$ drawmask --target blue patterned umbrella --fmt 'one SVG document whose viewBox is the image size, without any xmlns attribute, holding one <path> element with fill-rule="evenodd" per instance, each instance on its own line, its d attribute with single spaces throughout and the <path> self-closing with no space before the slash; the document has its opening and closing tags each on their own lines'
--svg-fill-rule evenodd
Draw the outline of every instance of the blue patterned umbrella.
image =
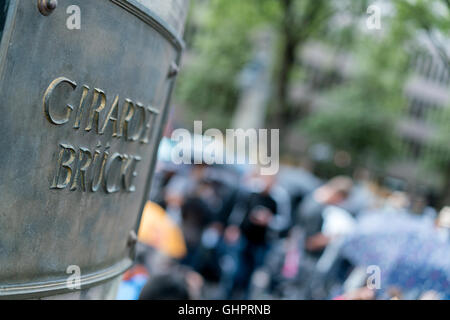
<svg viewBox="0 0 450 320">
<path fill-rule="evenodd" d="M 350 260 L 354 265 L 362 266 L 377 265 L 381 271 L 381 277 L 382 289 L 386 289 L 394 285 L 406 291 L 415 290 L 421 292 L 432 290 L 437 291 L 446 298 L 450 298 L 450 245 L 439 236 L 431 221 L 404 213 L 388 211 L 386 212 L 369 214 L 360 220 L 356 232 L 345 239 L 342 250 L 343 256 Z"/>
</svg>

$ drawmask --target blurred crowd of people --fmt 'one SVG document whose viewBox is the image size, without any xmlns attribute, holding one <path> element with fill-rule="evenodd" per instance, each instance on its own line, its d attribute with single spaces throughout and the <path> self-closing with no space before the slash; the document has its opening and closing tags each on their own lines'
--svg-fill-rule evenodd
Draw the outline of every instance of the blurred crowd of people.
<svg viewBox="0 0 450 320">
<path fill-rule="evenodd" d="M 424 198 L 381 189 L 367 179 L 339 176 L 324 182 L 301 168 L 282 167 L 277 176 L 262 176 L 255 169 L 233 166 L 210 166 L 203 164 L 180 166 L 159 162 L 148 203 L 142 216 L 135 266 L 125 275 L 119 290 L 118 299 L 377 299 L 450 299 L 450 210 L 445 208 L 439 213 L 425 202 Z"/>
</svg>

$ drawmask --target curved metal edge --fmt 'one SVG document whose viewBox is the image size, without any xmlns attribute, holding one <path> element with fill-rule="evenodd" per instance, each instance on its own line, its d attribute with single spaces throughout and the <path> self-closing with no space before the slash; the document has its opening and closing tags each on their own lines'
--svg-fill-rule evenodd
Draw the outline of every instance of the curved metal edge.
<svg viewBox="0 0 450 320">
<path fill-rule="evenodd" d="M 185 42 L 177 34 L 174 29 L 163 20 L 153 11 L 134 0 L 110 0 L 110 1 L 126 10 L 154 28 L 161 34 L 174 46 L 177 51 L 176 64 L 180 65 L 182 53 L 185 48 Z M 157 142 L 156 144 L 157 148 L 153 155 L 150 166 L 150 175 L 147 180 L 144 191 L 144 195 L 141 204 L 140 209 L 135 226 L 135 232 L 138 234 L 140 223 L 142 219 L 142 215 L 150 192 L 152 178 L 154 173 L 154 169 L 156 165 L 157 154 L 157 150 L 163 135 L 164 125 L 159 128 L 159 132 L 157 134 Z M 170 100 L 175 86 L 176 76 L 172 80 L 168 91 L 164 108 L 162 123 L 166 123 L 169 115 Z"/>
<path fill-rule="evenodd" d="M 182 53 L 185 48 L 185 43 L 168 24 L 158 17 L 156 13 L 144 6 L 134 0 L 109 0 L 124 8 L 153 27 L 169 40 L 174 45 L 177 50 L 177 56 L 175 62 L 178 67 L 181 62 Z M 151 187 L 151 184 L 157 160 L 157 152 L 163 133 L 165 127 L 163 124 L 159 129 L 157 136 L 156 150 L 153 155 L 150 165 L 150 175 L 147 180 L 144 191 L 144 196 L 141 205 L 139 214 L 136 221 L 135 230 L 136 234 L 138 234 L 139 229 L 142 218 L 143 211 L 147 202 Z M 176 77 L 171 80 L 170 86 L 168 91 L 164 108 L 162 123 L 166 123 L 169 116 L 169 109 L 171 101 L 172 93 L 175 87 Z"/>
<path fill-rule="evenodd" d="M 28 284 L 22 285 L 0 286 L 0 299 L 37 298 L 63 293 L 74 292 L 82 290 L 99 285 L 120 275 L 130 268 L 133 263 L 131 259 L 125 259 L 109 268 L 93 273 L 81 276 L 80 283 L 80 289 L 68 289 L 66 280 L 60 280 L 49 282 L 30 283 Z"/>
<path fill-rule="evenodd" d="M 142 218 L 143 212 L 149 196 L 153 177 L 155 168 L 157 163 L 157 156 L 160 143 L 162 139 L 165 126 L 169 117 L 171 100 L 172 94 L 175 88 L 176 76 L 171 81 L 169 89 L 167 93 L 166 102 L 165 101 L 164 111 L 162 115 L 162 120 L 161 120 L 164 125 L 160 126 L 159 130 L 157 134 L 156 150 L 153 155 L 150 166 L 150 175 L 145 186 L 144 197 L 142 201 L 139 214 L 136 221 L 135 230 L 136 234 L 138 234 L 140 225 Z M 180 65 L 181 59 L 181 50 L 176 58 L 175 64 Z"/>
<path fill-rule="evenodd" d="M 141 4 L 134 0 L 110 0 L 110 1 L 126 10 L 148 24 L 155 29 L 161 34 L 179 51 L 184 50 L 185 44 L 181 37 L 177 33 L 170 25 L 163 20 L 153 11 Z"/>
</svg>

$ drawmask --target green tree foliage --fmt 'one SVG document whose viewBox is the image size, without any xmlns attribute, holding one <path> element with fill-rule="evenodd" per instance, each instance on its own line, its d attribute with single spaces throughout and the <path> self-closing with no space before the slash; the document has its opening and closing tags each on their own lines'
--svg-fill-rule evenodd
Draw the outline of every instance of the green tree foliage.
<svg viewBox="0 0 450 320">
<path fill-rule="evenodd" d="M 200 113 L 208 126 L 226 128 L 239 100 L 240 90 L 237 79 L 244 66 L 253 58 L 252 34 L 262 28 L 269 28 L 276 34 L 276 60 L 273 67 L 272 97 L 268 104 L 267 127 L 282 128 L 281 142 L 285 141 L 283 135 L 291 129 L 297 128 L 300 120 L 300 127 L 314 141 L 325 141 L 335 148 L 348 151 L 358 163 L 369 160 L 382 162 L 396 155 L 396 137 L 395 122 L 400 109 L 406 105 L 403 99 L 403 87 L 410 53 L 417 49 L 414 40 L 419 32 L 428 34 L 445 59 L 441 38 L 436 36 L 436 29 L 443 36 L 449 36 L 449 0 L 402 0 L 392 1 L 392 10 L 382 17 L 382 31 L 362 32 L 367 15 L 366 9 L 373 1 L 365 0 L 341 0 L 337 1 L 321 0 L 194 0 L 193 12 L 202 12 L 192 22 L 195 26 L 187 56 L 187 62 L 179 80 L 176 95 L 179 101 L 183 102 L 197 119 Z M 289 100 L 289 91 L 299 80 L 299 74 L 305 76 L 305 69 L 299 57 L 300 50 L 311 40 L 325 42 L 337 52 L 350 52 L 353 57 L 354 72 L 351 77 L 330 91 L 324 91 L 319 94 L 329 100 L 331 107 L 323 107 L 309 116 L 306 111 L 311 106 Z M 350 21 L 345 24 L 339 23 L 342 17 Z"/>
<path fill-rule="evenodd" d="M 302 113 L 304 106 L 293 104 L 289 99 L 289 90 L 297 72 L 302 72 L 297 55 L 300 49 L 308 40 L 328 35 L 333 39 L 340 39 L 342 45 L 347 46 L 353 32 L 351 25 L 341 32 L 337 31 L 332 19 L 339 12 L 347 13 L 358 18 L 365 13 L 367 0 L 343 0 L 336 2 L 325 0 L 215 0 L 205 1 L 195 0 L 193 4 L 193 12 L 205 12 L 201 16 L 193 14 L 192 24 L 197 24 L 196 31 L 192 40 L 188 37 L 192 46 L 190 50 L 194 61 L 189 61 L 182 72 L 176 95 L 179 101 L 185 102 L 194 113 L 202 112 L 204 118 L 216 115 L 215 120 L 209 124 L 222 128 L 228 125 L 228 121 L 236 107 L 240 95 L 237 78 L 244 66 L 249 62 L 253 54 L 252 36 L 255 30 L 266 27 L 275 33 L 277 40 L 275 49 L 276 53 L 273 69 L 273 96 L 269 103 L 268 126 L 288 129 Z"/>
<path fill-rule="evenodd" d="M 242 69 L 251 58 L 252 52 L 251 36 L 254 29 L 265 21 L 269 20 L 274 11 L 273 4 L 268 1 L 260 0 L 248 0 L 244 1 L 230 0 L 212 0 L 205 3 L 198 1 L 193 1 L 193 10 L 203 9 L 204 13 L 201 17 L 195 17 L 191 23 L 198 24 L 189 55 L 192 59 L 186 66 L 181 75 L 176 95 L 179 100 L 188 104 L 189 108 L 198 119 L 198 113 L 202 113 L 202 119 L 206 120 L 207 125 L 222 128 L 226 127 L 238 101 L 240 93 L 237 78 Z"/>
<path fill-rule="evenodd" d="M 334 148 L 349 151 L 357 164 L 370 162 L 379 165 L 398 155 L 398 148 L 396 128 L 399 112 L 407 104 L 403 99 L 404 86 L 408 70 L 408 62 L 413 52 L 422 50 L 417 41 L 418 36 L 426 34 L 439 52 L 444 63 L 449 61 L 443 48 L 443 44 L 440 40 L 449 35 L 449 1 L 441 0 L 400 0 L 395 2 L 392 13 L 388 19 L 384 18 L 383 23 L 386 28 L 380 38 L 376 37 L 372 34 L 358 37 L 358 41 L 349 47 L 357 57 L 357 65 L 355 77 L 327 93 L 333 107 L 322 109 L 308 117 L 302 124 L 306 132 L 316 141 L 326 142 Z M 440 134 L 431 143 L 430 148 L 438 152 L 422 158 L 422 163 L 425 167 L 439 170 L 450 174 L 448 158 L 445 156 L 450 136 L 447 123 L 439 130 Z M 437 127 L 437 121 L 432 126 Z"/>
<path fill-rule="evenodd" d="M 407 0 L 397 3 L 398 19 L 404 26 L 426 35 L 438 54 L 442 63 L 450 71 L 450 57 L 448 53 L 448 48 L 450 37 L 450 0 Z M 432 128 L 433 133 L 431 140 L 427 142 L 426 151 L 421 161 L 422 173 L 425 177 L 430 172 L 434 172 L 437 176 L 441 178 L 441 182 L 444 186 L 443 203 L 449 204 L 450 198 L 450 128 L 448 124 L 450 120 L 450 112 L 447 106 L 440 106 L 435 110 L 430 110 L 427 119 L 427 125 Z"/>
<path fill-rule="evenodd" d="M 322 93 L 328 102 L 326 106 L 314 112 L 300 122 L 301 129 L 315 142 L 327 143 L 336 150 L 344 150 L 350 153 L 355 165 L 374 164 L 379 167 L 397 155 L 399 143 L 396 128 L 396 124 L 401 110 L 405 105 L 403 94 L 403 88 L 407 74 L 409 57 L 408 53 L 409 43 L 412 38 L 410 30 L 406 28 L 395 17 L 389 21 L 384 21 L 385 26 L 389 22 L 389 32 L 382 35 L 372 33 L 355 35 L 359 38 L 345 49 L 351 50 L 351 55 L 354 62 L 352 76 L 327 92 Z"/>
<path fill-rule="evenodd" d="M 397 19 L 410 29 L 419 30 L 425 32 L 439 53 L 444 63 L 450 68 L 450 58 L 445 49 L 445 45 L 443 42 L 443 38 L 448 39 L 450 35 L 450 0 L 402 0 L 397 2 Z"/>
</svg>

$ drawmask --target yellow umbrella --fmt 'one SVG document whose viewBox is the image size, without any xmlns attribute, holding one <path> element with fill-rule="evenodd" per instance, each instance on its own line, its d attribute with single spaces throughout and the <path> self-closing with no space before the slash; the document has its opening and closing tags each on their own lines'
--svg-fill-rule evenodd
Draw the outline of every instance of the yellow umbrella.
<svg viewBox="0 0 450 320">
<path fill-rule="evenodd" d="M 185 256 L 187 251 L 186 246 L 182 232 L 176 224 L 166 213 L 164 209 L 155 203 L 148 201 L 144 209 L 138 233 L 138 240 L 159 250 L 169 256 L 175 258 L 181 258 Z"/>
</svg>

